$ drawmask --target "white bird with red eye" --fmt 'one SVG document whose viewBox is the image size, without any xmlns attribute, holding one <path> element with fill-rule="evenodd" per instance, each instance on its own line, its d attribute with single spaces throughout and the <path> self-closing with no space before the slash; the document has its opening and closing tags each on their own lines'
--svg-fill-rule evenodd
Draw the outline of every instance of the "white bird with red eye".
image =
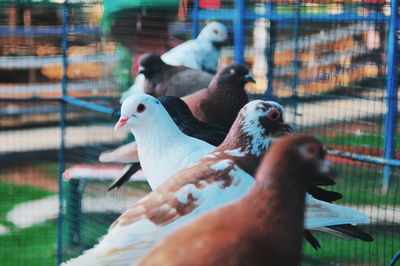
<svg viewBox="0 0 400 266">
<path fill-rule="evenodd" d="M 122 127 L 129 127 L 137 142 L 139 160 L 145 175 L 152 189 L 156 188 L 165 181 L 173 174 L 182 169 L 190 165 L 215 148 L 213 146 L 201 140 L 190 137 L 181 132 L 166 110 L 158 100 L 150 95 L 141 94 L 132 96 L 124 101 L 121 107 L 121 116 L 115 127 L 115 130 Z"/>
</svg>

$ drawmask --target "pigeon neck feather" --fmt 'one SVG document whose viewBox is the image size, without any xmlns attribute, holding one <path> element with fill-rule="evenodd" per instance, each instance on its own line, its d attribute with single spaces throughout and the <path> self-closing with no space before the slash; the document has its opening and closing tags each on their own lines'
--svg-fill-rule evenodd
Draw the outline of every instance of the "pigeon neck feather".
<svg viewBox="0 0 400 266">
<path fill-rule="evenodd" d="M 299 173 L 298 168 L 287 165 L 288 161 L 281 157 L 279 159 L 272 150 L 268 155 L 268 159 L 263 161 L 262 166 L 258 172 L 255 185 L 240 203 L 243 209 L 248 209 L 251 213 L 246 215 L 246 217 L 252 217 L 253 223 L 259 224 L 254 232 L 253 237 L 266 243 L 264 247 L 273 243 L 276 250 L 285 252 L 285 257 L 290 263 L 287 264 L 281 261 L 282 265 L 296 265 L 301 256 L 302 234 L 303 230 L 306 186 L 306 179 L 304 171 Z"/>
<path fill-rule="evenodd" d="M 216 150 L 217 151 L 223 152 L 233 158 L 241 168 L 250 174 L 253 175 L 261 157 L 265 152 L 269 145 L 270 141 L 270 137 L 265 134 L 265 130 L 256 118 L 253 123 L 247 123 L 246 118 L 244 118 L 242 114 L 239 114 L 237 118 L 224 141 Z M 235 153 L 228 151 L 238 151 Z"/>
<path fill-rule="evenodd" d="M 179 129 L 172 119 L 168 114 L 166 110 L 162 115 L 161 115 L 154 121 L 148 121 L 145 123 L 141 123 L 134 127 L 130 127 L 131 132 L 135 137 L 138 145 L 151 145 L 152 143 L 163 142 L 170 140 L 175 140 L 183 135 L 183 134 Z"/>
</svg>

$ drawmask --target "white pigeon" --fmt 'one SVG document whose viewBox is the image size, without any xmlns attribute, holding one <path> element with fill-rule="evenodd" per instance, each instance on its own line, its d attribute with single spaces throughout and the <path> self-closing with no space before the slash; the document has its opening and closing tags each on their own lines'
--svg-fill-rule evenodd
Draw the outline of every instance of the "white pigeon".
<svg viewBox="0 0 400 266">
<path fill-rule="evenodd" d="M 179 45 L 162 55 L 161 57 L 164 62 L 171 65 L 183 65 L 195 69 L 203 70 L 203 71 L 215 73 L 217 72 L 218 62 L 220 54 L 220 49 L 218 44 L 224 42 L 227 38 L 227 30 L 224 24 L 215 21 L 206 25 L 202 30 L 196 39 L 187 41 Z"/>
<path fill-rule="evenodd" d="M 130 97 L 125 100 L 121 107 L 121 116 L 114 129 L 122 127 L 129 127 L 136 140 L 139 160 L 144 173 L 153 191 L 169 177 L 178 171 L 190 165 L 203 156 L 215 148 L 206 142 L 186 135 L 182 133 L 161 103 L 155 98 L 149 95 L 143 94 L 138 94 Z"/>
<path fill-rule="evenodd" d="M 254 178 L 238 165 L 243 165 L 260 158 L 270 142 L 270 137 L 279 132 L 285 126 L 279 120 L 284 115 L 279 112 L 279 107 L 272 102 L 254 101 L 249 103 L 243 108 L 224 142 L 214 150 L 189 167 L 176 173 L 158 188 L 141 199 L 120 216 L 113 224 L 107 233 L 94 248 L 87 251 L 82 255 L 70 261 L 66 265 L 72 266 L 91 265 L 132 265 L 150 250 L 154 244 L 179 227 L 201 214 L 240 199 L 245 195 L 255 182 Z M 307 194 L 307 204 L 305 228 L 310 229 L 317 229 L 323 226 L 352 223 L 369 223 L 369 218 L 358 211 L 317 200 Z M 273 132 L 268 128 L 274 128 Z"/>
<path fill-rule="evenodd" d="M 218 44 L 223 43 L 227 38 L 227 27 L 223 24 L 215 21 L 206 25 L 202 30 L 196 39 L 187 41 L 175 47 L 161 56 L 161 59 L 167 64 L 175 66 L 183 65 L 191 68 L 205 71 L 213 73 L 217 72 L 219 56 L 220 56 L 220 48 Z M 123 94 L 120 101 L 122 102 L 131 95 L 139 93 L 144 93 L 143 86 L 145 78 L 143 74 L 139 74 L 136 78 L 135 83 L 125 92 Z"/>
</svg>

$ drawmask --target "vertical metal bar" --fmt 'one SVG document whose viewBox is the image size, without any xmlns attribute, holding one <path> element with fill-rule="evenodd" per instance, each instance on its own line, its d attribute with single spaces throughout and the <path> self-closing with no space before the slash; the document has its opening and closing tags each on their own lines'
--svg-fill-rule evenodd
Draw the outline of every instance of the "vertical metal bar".
<svg viewBox="0 0 400 266">
<path fill-rule="evenodd" d="M 266 59 L 267 63 L 267 71 L 266 75 L 267 81 L 267 88 L 264 95 L 264 99 L 267 100 L 273 99 L 273 88 L 272 84 L 274 71 L 274 60 L 275 52 L 276 32 L 277 22 L 270 20 L 269 23 L 269 45 L 265 48 L 267 49 L 266 53 L 267 57 Z M 273 12 L 272 11 L 273 6 L 272 6 L 271 2 L 267 2 L 266 5 L 266 11 L 265 9 L 266 15 Z"/>
<path fill-rule="evenodd" d="M 293 74 L 291 86 L 292 88 L 292 93 L 293 93 L 291 102 L 293 115 L 293 130 L 297 131 L 297 126 L 296 119 L 297 121 L 298 95 L 297 89 L 298 81 L 298 76 L 299 62 L 298 58 L 299 48 L 299 30 L 300 10 L 301 0 L 296 0 L 295 6 L 295 10 L 296 14 L 294 22 L 294 43 L 293 70 Z"/>
<path fill-rule="evenodd" d="M 385 159 L 390 159 L 394 157 L 395 147 L 396 125 L 397 108 L 398 100 L 397 94 L 398 90 L 397 79 L 397 55 L 398 49 L 397 45 L 396 34 L 398 27 L 397 21 L 398 19 L 398 4 L 397 0 L 391 0 L 391 10 L 388 40 L 387 65 L 387 77 L 386 81 L 387 97 L 387 112 L 385 117 L 384 140 L 384 155 Z M 391 166 L 385 166 L 383 172 L 383 191 L 385 192 L 389 189 L 391 174 Z"/>
<path fill-rule="evenodd" d="M 195 39 L 197 36 L 199 32 L 199 20 L 198 16 L 199 10 L 199 2 L 198 0 L 194 0 L 193 6 L 192 17 L 192 39 Z"/>
<path fill-rule="evenodd" d="M 234 29 L 233 28 L 234 36 L 234 61 L 239 64 L 242 64 L 244 61 L 244 17 L 245 5 L 244 0 L 235 0 L 235 15 L 233 23 Z"/>
<path fill-rule="evenodd" d="M 62 261 L 63 245 L 63 220 L 64 210 L 63 197 L 64 199 L 63 191 L 62 174 L 65 169 L 65 135 L 66 117 L 67 105 L 62 99 L 60 102 L 60 132 L 61 136 L 59 156 L 58 191 L 59 201 L 59 212 L 57 222 L 57 242 L 56 261 L 57 265 L 60 265 Z M 69 1 L 65 0 L 62 9 L 62 44 L 61 42 L 62 49 L 63 71 L 62 82 L 62 97 L 67 95 L 67 78 L 68 60 L 67 56 L 68 34 L 68 2 Z"/>
<path fill-rule="evenodd" d="M 65 205 L 66 213 L 64 221 L 65 225 L 65 238 L 64 245 L 67 249 L 71 249 L 76 248 L 81 246 L 81 235 L 82 213 L 82 197 L 84 189 L 84 181 L 77 179 L 71 179 L 71 180 L 63 182 L 66 195 L 66 203 Z"/>
</svg>

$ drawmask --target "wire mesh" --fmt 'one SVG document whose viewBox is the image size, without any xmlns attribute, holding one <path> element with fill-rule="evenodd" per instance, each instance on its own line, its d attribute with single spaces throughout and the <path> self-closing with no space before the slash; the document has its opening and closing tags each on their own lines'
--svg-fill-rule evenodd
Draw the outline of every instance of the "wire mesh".
<svg viewBox="0 0 400 266">
<path fill-rule="evenodd" d="M 119 97 L 132 83 L 137 71 L 139 55 L 148 52 L 160 54 L 191 38 L 197 24 L 199 30 L 210 20 L 219 20 L 228 27 L 230 43 L 221 50 L 220 66 L 233 62 L 243 40 L 244 62 L 250 68 L 258 83 L 245 87 L 252 98 L 273 98 L 284 105 L 288 120 L 298 131 L 316 136 L 331 149 L 380 158 L 384 156 L 386 102 L 388 98 L 387 80 L 390 3 L 383 1 L 273 1 L 248 1 L 244 4 L 243 37 L 237 39 L 237 7 L 243 1 L 190 1 L 185 8 L 184 1 L 122 1 L 70 1 L 66 5 L 48 2 L 24 2 L 0 1 L 0 161 L 2 170 L 0 174 L 0 189 L 4 206 L 0 218 L 0 265 L 50 265 L 56 263 L 56 220 L 58 213 L 57 184 L 58 150 L 63 136 L 65 148 L 63 155 L 68 174 L 63 182 L 62 223 L 58 245 L 62 261 L 77 256 L 87 249 L 93 247 L 111 224 L 128 206 L 150 190 L 144 182 L 131 182 L 117 191 L 106 192 L 111 179 L 124 165 L 102 165 L 97 160 L 101 152 L 132 140 L 130 132 L 113 133 L 116 117 L 110 114 L 119 108 Z M 358 209 L 371 217 L 371 224 L 359 226 L 374 237 L 373 243 L 338 238 L 322 233 L 316 233 L 323 249 L 316 251 L 304 242 L 304 265 L 387 265 L 398 251 L 400 244 L 400 220 L 398 212 L 399 168 L 392 167 L 390 189 L 382 189 L 383 165 L 331 156 L 342 177 L 333 189 L 345 195 L 338 204 Z M 60 99 L 63 95 L 83 100 L 88 103 L 109 108 L 107 115 L 71 101 L 66 105 L 64 136 L 60 132 Z M 19 224 L 28 221 L 35 215 L 42 218 L 28 225 Z M 65 52 L 62 45 L 64 29 L 68 32 Z M 62 63 L 64 51 L 67 57 L 68 67 L 66 73 Z M 67 26 L 61 23 L 67 6 Z M 22 257 L 20 250 L 32 250 Z M 395 136 L 395 150 L 400 146 Z M 34 213 L 26 212 L 27 205 Z M 65 85 L 67 94 L 61 94 Z M 393 159 L 400 159 L 396 152 Z"/>
</svg>

